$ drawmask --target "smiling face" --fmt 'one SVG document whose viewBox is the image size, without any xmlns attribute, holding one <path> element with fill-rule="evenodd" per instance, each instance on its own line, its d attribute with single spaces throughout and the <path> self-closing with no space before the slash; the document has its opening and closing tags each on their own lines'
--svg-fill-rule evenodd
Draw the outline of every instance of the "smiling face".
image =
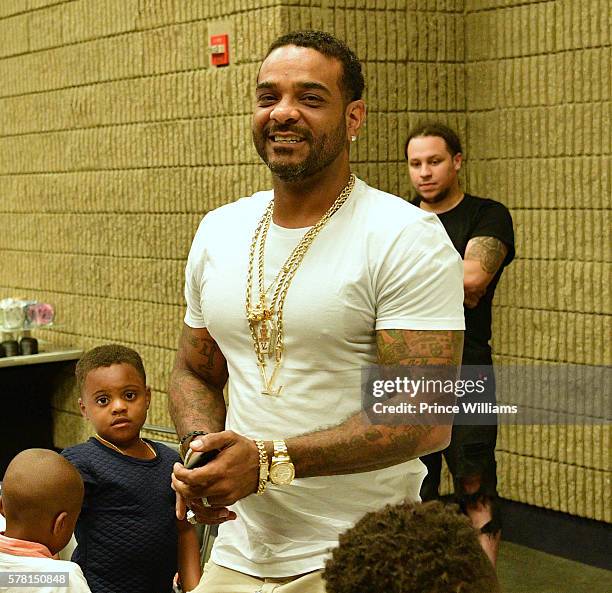
<svg viewBox="0 0 612 593">
<path fill-rule="evenodd" d="M 417 195 L 428 204 L 438 204 L 442 202 L 450 195 L 457 191 L 459 186 L 458 173 L 461 167 L 462 159 L 461 153 L 451 155 L 444 139 L 438 136 L 418 136 L 411 139 L 408 145 L 406 155 L 408 162 L 411 181 Z"/>
<path fill-rule="evenodd" d="M 82 396 L 78 401 L 83 416 L 91 422 L 98 435 L 121 448 L 127 447 L 139 440 L 140 430 L 145 422 L 150 401 L 150 389 L 146 386 L 140 373 L 128 362 L 95 368 L 88 372 L 83 383 Z"/>
<path fill-rule="evenodd" d="M 361 121 L 354 111 L 362 109 L 363 101 L 355 101 L 347 104 L 340 86 L 342 66 L 340 61 L 325 56 L 314 49 L 288 45 L 273 50 L 264 61 L 260 69 L 256 93 L 256 103 L 252 123 L 253 141 L 259 155 L 275 176 L 284 181 L 297 181 L 308 178 L 329 167 L 337 166 L 344 161 L 348 162 L 349 135 L 356 134 Z"/>
</svg>

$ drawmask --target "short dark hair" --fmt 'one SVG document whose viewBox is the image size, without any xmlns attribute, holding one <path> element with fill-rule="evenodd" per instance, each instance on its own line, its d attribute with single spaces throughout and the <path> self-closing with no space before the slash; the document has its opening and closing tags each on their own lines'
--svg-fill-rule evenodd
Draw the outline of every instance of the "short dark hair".
<svg viewBox="0 0 612 593">
<path fill-rule="evenodd" d="M 476 532 L 466 517 L 460 514 L 457 505 L 444 505 L 437 500 L 422 504 L 405 502 L 394 506 L 388 505 L 381 510 L 367 514 L 340 537 L 339 546 L 333 550 L 331 558 L 327 561 L 323 575 L 328 593 L 464 593 L 499 593 L 499 584 L 493 567 L 479 543 Z"/>
<path fill-rule="evenodd" d="M 362 98 L 365 84 L 360 61 L 346 43 L 338 39 L 329 33 L 317 30 L 302 30 L 288 33 L 277 38 L 269 47 L 266 57 L 277 48 L 289 45 L 314 49 L 325 56 L 336 59 L 342 64 L 343 70 L 340 85 L 346 101 L 351 102 Z"/>
<path fill-rule="evenodd" d="M 462 152 L 461 142 L 457 133 L 452 129 L 441 122 L 428 120 L 419 122 L 410 129 L 405 145 L 404 152 L 404 156 L 407 158 L 408 145 L 411 140 L 416 137 L 432 136 L 441 137 L 445 141 L 448 151 L 453 157 L 457 154 Z"/>
<path fill-rule="evenodd" d="M 140 375 L 146 385 L 146 374 L 141 356 L 134 350 L 128 347 L 117 344 L 108 344 L 91 349 L 84 354 L 78 362 L 76 366 L 76 377 L 79 393 L 81 393 L 87 374 L 93 370 L 102 367 L 109 367 L 115 364 L 130 364 Z"/>
</svg>

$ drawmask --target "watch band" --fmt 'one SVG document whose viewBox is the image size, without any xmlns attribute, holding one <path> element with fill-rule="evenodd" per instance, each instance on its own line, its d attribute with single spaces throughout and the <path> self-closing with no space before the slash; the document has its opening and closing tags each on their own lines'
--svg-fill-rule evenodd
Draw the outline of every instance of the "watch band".
<svg viewBox="0 0 612 593">
<path fill-rule="evenodd" d="M 273 454 L 274 458 L 281 457 L 285 457 L 290 460 L 287 447 L 284 440 L 273 440 L 274 453 Z"/>
<path fill-rule="evenodd" d="M 255 440 L 255 443 L 258 449 L 259 457 L 259 472 L 258 485 L 256 493 L 258 495 L 262 495 L 266 489 L 269 471 L 268 466 L 268 457 L 264 442 L 260 440 Z"/>
</svg>

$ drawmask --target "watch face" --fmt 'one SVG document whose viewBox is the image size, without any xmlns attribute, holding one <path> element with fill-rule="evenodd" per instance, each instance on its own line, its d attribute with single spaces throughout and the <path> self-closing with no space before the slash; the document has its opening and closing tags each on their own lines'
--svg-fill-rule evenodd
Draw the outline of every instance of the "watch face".
<svg viewBox="0 0 612 593">
<path fill-rule="evenodd" d="M 286 462 L 282 462 L 274 465 L 271 469 L 270 474 L 272 482 L 279 485 L 287 485 L 291 483 L 294 477 L 295 473 L 294 467 L 292 463 Z"/>
</svg>

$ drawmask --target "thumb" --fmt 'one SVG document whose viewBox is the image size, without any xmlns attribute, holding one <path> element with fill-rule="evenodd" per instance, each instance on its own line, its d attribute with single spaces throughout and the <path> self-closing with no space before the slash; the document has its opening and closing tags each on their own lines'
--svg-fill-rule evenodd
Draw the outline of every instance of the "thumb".
<svg viewBox="0 0 612 593">
<path fill-rule="evenodd" d="M 199 436 L 193 439 L 190 444 L 190 448 L 195 451 L 206 452 L 218 449 L 220 450 L 235 442 L 237 434 L 232 431 L 220 431 L 222 432 L 211 433 Z"/>
</svg>

